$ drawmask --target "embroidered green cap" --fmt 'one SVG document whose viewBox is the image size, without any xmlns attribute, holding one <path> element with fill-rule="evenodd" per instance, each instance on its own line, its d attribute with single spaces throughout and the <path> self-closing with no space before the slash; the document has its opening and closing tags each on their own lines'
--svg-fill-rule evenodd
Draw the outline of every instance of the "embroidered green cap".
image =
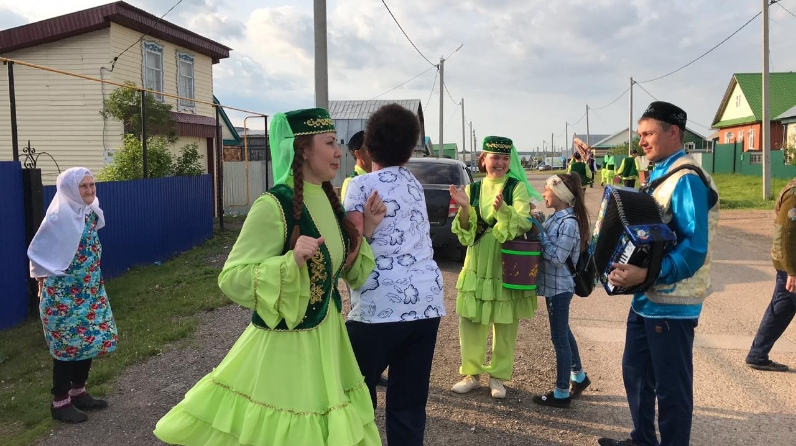
<svg viewBox="0 0 796 446">
<path fill-rule="evenodd" d="M 513 145 L 513 141 L 509 138 L 498 136 L 488 136 L 484 138 L 482 146 L 482 151 L 487 152 L 505 154 L 510 154 L 512 150 Z"/>
<path fill-rule="evenodd" d="M 323 108 L 312 108 L 292 111 L 285 113 L 286 117 L 294 136 L 308 135 L 333 132 L 336 132 L 333 121 L 328 111 Z"/>
</svg>

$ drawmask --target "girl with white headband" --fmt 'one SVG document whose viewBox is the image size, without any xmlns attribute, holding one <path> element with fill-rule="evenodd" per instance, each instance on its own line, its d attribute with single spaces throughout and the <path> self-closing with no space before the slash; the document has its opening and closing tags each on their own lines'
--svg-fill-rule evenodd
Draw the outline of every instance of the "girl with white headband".
<svg viewBox="0 0 796 446">
<path fill-rule="evenodd" d="M 570 407 L 572 398 L 576 398 L 590 385 L 590 381 L 583 370 L 577 344 L 569 326 L 569 310 L 575 286 L 567 260 L 571 260 L 572 265 L 577 264 L 580 253 L 586 246 L 588 242 L 589 221 L 583 198 L 583 191 L 579 174 L 552 175 L 546 182 L 543 195 L 546 207 L 556 211 L 542 224 L 546 235 L 542 241 L 542 267 L 538 278 L 537 293 L 544 296 L 548 312 L 552 341 L 556 355 L 556 382 L 555 389 L 542 396 L 534 396 L 533 401 L 540 405 L 564 408 Z"/>
</svg>

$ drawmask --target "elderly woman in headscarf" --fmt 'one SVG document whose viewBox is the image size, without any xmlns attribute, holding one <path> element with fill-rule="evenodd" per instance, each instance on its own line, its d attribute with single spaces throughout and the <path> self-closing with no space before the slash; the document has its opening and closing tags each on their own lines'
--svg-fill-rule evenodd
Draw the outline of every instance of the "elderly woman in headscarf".
<svg viewBox="0 0 796 446">
<path fill-rule="evenodd" d="M 51 413 L 54 420 L 70 423 L 84 422 L 89 418 L 84 411 L 105 408 L 108 402 L 93 397 L 86 392 L 86 386 L 93 358 L 112 352 L 116 348 L 117 330 L 105 290 L 100 267 L 100 261 L 102 250 L 97 231 L 105 225 L 104 215 L 97 198 L 94 177 L 87 168 L 75 167 L 67 170 L 59 175 L 56 182 L 57 192 L 48 209 L 44 219 L 29 247 L 30 275 L 39 282 L 40 296 L 40 315 L 43 325 L 45 338 L 53 359 L 53 380 Z"/>
</svg>

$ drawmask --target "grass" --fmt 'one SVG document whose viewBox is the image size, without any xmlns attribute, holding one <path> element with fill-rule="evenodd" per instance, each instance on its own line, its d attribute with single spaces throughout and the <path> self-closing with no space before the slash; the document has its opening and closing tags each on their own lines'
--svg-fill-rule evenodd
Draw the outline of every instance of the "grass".
<svg viewBox="0 0 796 446">
<path fill-rule="evenodd" d="M 102 395 L 112 391 L 112 381 L 128 367 L 161 353 L 165 344 L 185 338 L 196 329 L 199 312 L 217 308 L 229 303 L 217 287 L 217 277 L 226 253 L 237 237 L 242 219 L 227 219 L 229 229 L 223 232 L 216 231 L 215 237 L 204 244 L 158 266 L 136 267 L 120 277 L 107 281 L 106 289 L 119 331 L 118 349 L 107 357 L 95 361 L 91 370 L 90 387 L 93 394 Z M 49 413 L 52 361 L 42 334 L 42 327 L 37 315 L 33 315 L 26 322 L 17 327 L 0 332 L 1 357 L 7 357 L 0 365 L 0 437 L 6 446 L 20 446 L 30 444 L 48 431 L 54 424 Z"/>
<path fill-rule="evenodd" d="M 720 202 L 721 209 L 746 209 L 773 210 L 775 206 L 775 201 L 780 191 L 787 183 L 790 179 L 772 179 L 771 184 L 772 199 L 768 200 L 764 200 L 762 196 L 762 178 L 758 177 L 732 174 L 716 174 L 712 176 L 719 190 Z"/>
</svg>

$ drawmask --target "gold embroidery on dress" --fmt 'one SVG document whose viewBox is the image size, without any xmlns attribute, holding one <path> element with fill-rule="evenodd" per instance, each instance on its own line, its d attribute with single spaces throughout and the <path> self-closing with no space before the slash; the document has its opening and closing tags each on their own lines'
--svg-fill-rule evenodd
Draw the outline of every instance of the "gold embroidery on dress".
<svg viewBox="0 0 796 446">
<path fill-rule="evenodd" d="M 320 248 L 318 249 L 312 257 L 309 265 L 310 292 L 310 304 L 318 303 L 322 301 L 324 296 L 323 285 L 328 279 L 328 275 L 324 263 L 324 258 Z"/>
<path fill-rule="evenodd" d="M 221 388 L 245 399 L 251 403 L 260 406 L 279 412 L 282 412 L 300 416 L 325 416 L 333 411 L 347 407 L 351 403 L 348 401 L 332 407 L 323 412 L 314 412 L 310 411 L 302 412 L 281 408 L 262 402 L 254 400 L 252 397 L 244 393 L 233 389 L 227 385 L 210 378 L 209 381 L 213 384 Z M 344 390 L 345 395 L 364 387 L 364 381 L 357 386 L 351 389 Z"/>
</svg>

